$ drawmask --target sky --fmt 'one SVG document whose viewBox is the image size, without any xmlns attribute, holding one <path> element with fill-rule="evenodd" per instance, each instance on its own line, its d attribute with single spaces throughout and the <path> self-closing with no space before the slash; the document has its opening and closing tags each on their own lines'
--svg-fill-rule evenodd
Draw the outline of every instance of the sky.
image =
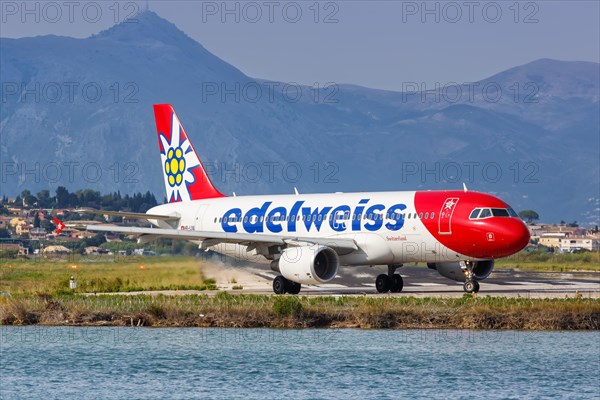
<svg viewBox="0 0 600 400">
<path fill-rule="evenodd" d="M 170 21 L 213 53 L 252 77 L 311 85 L 350 84 L 389 90 L 401 90 L 408 82 L 433 87 L 436 83 L 445 84 L 477 81 L 509 68 L 543 58 L 600 62 L 600 1 L 373 1 L 153 1 L 146 2 L 82 1 L 10 1 L 0 0 L 0 37 L 13 38 L 51 34 L 84 38 L 112 26 L 146 7 Z"/>
</svg>

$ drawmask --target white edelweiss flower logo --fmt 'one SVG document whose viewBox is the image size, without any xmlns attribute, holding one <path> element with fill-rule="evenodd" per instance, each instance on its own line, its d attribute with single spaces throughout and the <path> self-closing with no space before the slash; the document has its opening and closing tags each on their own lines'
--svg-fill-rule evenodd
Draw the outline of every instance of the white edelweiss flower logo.
<svg viewBox="0 0 600 400">
<path fill-rule="evenodd" d="M 162 162 L 167 189 L 169 202 L 188 200 L 192 200 L 187 187 L 195 182 L 195 176 L 191 171 L 200 165 L 191 147 L 190 142 L 182 131 L 181 124 L 173 112 L 171 128 L 171 138 L 170 142 L 161 132 L 160 139 L 163 150 L 161 153 Z"/>
</svg>

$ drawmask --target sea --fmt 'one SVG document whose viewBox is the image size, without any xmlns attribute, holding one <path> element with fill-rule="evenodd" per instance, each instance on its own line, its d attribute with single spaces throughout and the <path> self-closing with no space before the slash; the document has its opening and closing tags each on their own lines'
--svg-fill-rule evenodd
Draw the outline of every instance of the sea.
<svg viewBox="0 0 600 400">
<path fill-rule="evenodd" d="M 0 399 L 324 399 L 536 399 L 545 398 L 600 399 L 600 332 L 440 330 L 269 329 L 92 327 L 0 327 Z"/>
</svg>

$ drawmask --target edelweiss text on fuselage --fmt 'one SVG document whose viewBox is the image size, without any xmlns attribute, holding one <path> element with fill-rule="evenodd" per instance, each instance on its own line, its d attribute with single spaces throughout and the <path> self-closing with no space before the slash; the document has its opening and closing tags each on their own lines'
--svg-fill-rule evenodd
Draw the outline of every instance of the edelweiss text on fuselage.
<svg viewBox="0 0 600 400">
<path fill-rule="evenodd" d="M 403 210 L 408 207 L 404 204 L 395 204 L 389 207 L 382 204 L 367 205 L 370 199 L 361 199 L 353 210 L 349 205 L 329 206 L 320 208 L 316 207 L 303 207 L 305 201 L 296 201 L 289 210 L 281 205 L 272 207 L 272 201 L 265 202 L 259 207 L 251 208 L 245 213 L 239 208 L 232 208 L 225 212 L 220 219 L 223 232 L 237 233 L 240 227 L 247 233 L 259 233 L 267 230 L 274 233 L 283 232 L 282 224 L 287 224 L 287 232 L 296 232 L 297 222 L 303 222 L 308 232 L 313 228 L 319 232 L 324 222 L 328 223 L 332 230 L 337 232 L 352 231 L 361 231 L 363 228 L 368 231 L 377 231 L 384 227 L 392 231 L 400 230 L 404 224 Z"/>
</svg>

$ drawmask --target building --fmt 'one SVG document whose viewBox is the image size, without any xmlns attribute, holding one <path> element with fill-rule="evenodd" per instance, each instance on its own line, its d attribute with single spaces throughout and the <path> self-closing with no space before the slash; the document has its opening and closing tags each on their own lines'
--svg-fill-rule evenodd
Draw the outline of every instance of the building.
<svg viewBox="0 0 600 400">
<path fill-rule="evenodd" d="M 600 239 L 597 237 L 589 235 L 591 236 L 573 236 L 562 238 L 560 240 L 559 249 L 563 252 L 570 252 L 582 249 L 592 251 L 600 251 Z"/>
<path fill-rule="evenodd" d="M 542 233 L 538 240 L 538 244 L 548 247 L 555 248 L 559 248 L 562 240 L 567 238 L 567 233 L 554 232 L 552 233 Z"/>
<path fill-rule="evenodd" d="M 39 228 L 34 228 L 30 230 L 29 234 L 31 239 L 35 239 L 40 240 L 46 239 L 47 235 L 47 232 L 42 228 L 41 228 L 37 227 Z"/>
</svg>

